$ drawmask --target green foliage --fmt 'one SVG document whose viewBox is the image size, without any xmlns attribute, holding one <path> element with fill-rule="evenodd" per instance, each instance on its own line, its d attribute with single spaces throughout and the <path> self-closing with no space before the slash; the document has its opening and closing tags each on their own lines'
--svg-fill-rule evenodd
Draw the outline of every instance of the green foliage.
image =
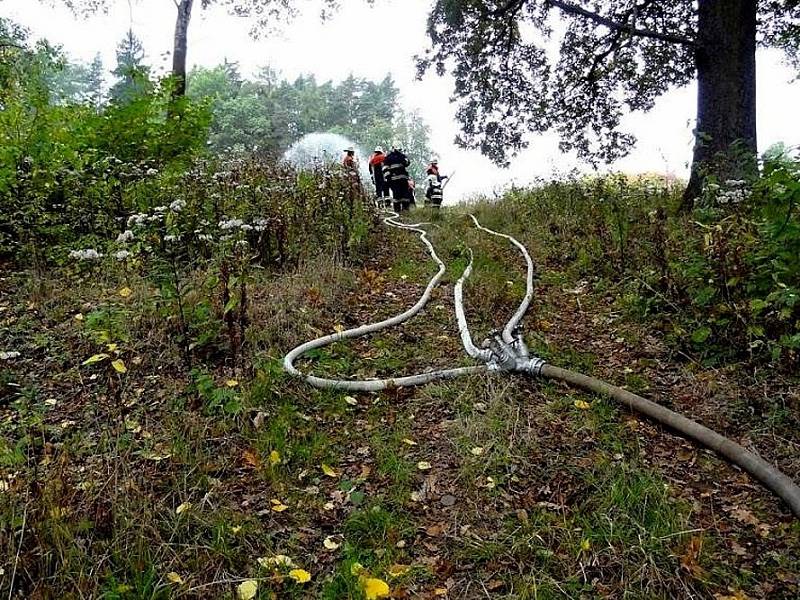
<svg viewBox="0 0 800 600">
<path fill-rule="evenodd" d="M 680 184 L 653 177 L 631 179 L 621 175 L 549 182 L 531 189 L 512 189 L 505 197 L 500 211 L 486 211 L 487 222 L 493 219 L 500 229 L 519 230 L 524 223 L 522 237 L 534 235 L 547 255 L 541 259 L 550 268 L 565 268 L 572 278 L 600 285 L 611 284 L 620 304 L 642 317 L 653 319 L 668 339 L 684 351 L 708 360 L 731 359 L 779 360 L 788 366 L 800 358 L 800 220 L 796 211 L 800 196 L 800 171 L 796 157 L 778 152 L 765 158 L 762 175 L 751 188 L 745 181 L 708 182 L 701 206 L 688 216 L 673 210 L 679 202 Z"/>
<path fill-rule="evenodd" d="M 332 82 L 318 83 L 313 76 L 301 76 L 292 82 L 280 80 L 275 72 L 268 68 L 263 68 L 254 82 L 242 78 L 235 63 L 226 62 L 213 68 L 195 68 L 189 75 L 188 96 L 199 99 L 210 99 L 214 116 L 209 139 L 209 150 L 218 154 L 257 148 L 272 155 L 281 154 L 288 146 L 309 133 L 330 131 L 351 138 L 368 154 L 378 145 L 387 147 L 395 141 L 402 145 L 413 159 L 416 179 L 422 180 L 426 161 L 430 158 L 429 129 L 417 113 L 405 113 L 398 104 L 399 93 L 390 75 L 378 83 L 351 76 L 336 85 Z"/>
<path fill-rule="evenodd" d="M 65 103 L 61 92 L 53 87 L 53 76 L 65 63 L 64 58 L 43 42 L 31 48 L 24 30 L 0 20 L 1 37 L 14 39 L 13 45 L 1 48 L 0 75 L 2 82 L 0 121 L 0 255 L 23 257 L 35 265 L 63 255 L 61 246 L 70 244 L 80 238 L 105 237 L 117 229 L 117 220 L 128 213 L 132 202 L 128 192 L 153 169 L 169 169 L 180 165 L 203 147 L 209 114 L 204 106 L 187 100 L 171 101 L 171 81 L 165 80 L 153 85 L 152 92 L 130 98 L 127 103 L 98 108 L 99 96 L 81 92 L 74 100 L 84 98 L 85 104 Z M 98 77 L 96 64 L 89 76 L 89 89 L 98 89 L 91 79 Z"/>
</svg>

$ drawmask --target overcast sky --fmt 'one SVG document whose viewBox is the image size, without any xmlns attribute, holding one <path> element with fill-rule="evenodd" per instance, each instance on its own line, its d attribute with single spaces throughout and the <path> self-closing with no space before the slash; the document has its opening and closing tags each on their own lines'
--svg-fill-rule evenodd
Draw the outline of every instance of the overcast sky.
<svg viewBox="0 0 800 600">
<path fill-rule="evenodd" d="M 342 0 L 343 6 L 333 19 L 322 24 L 315 0 L 307 0 L 301 17 L 267 39 L 253 41 L 248 35 L 249 23 L 215 8 L 202 11 L 198 1 L 190 29 L 189 64 L 211 66 L 226 60 L 238 62 L 244 75 L 254 73 L 258 67 L 269 64 L 291 80 L 299 74 L 313 74 L 320 80 L 340 80 L 351 74 L 380 81 L 389 71 L 395 77 L 405 108 L 419 110 L 432 129 L 432 144 L 439 155 L 443 172 L 457 171 L 447 193 L 451 201 L 479 192 L 493 192 L 513 182 L 521 183 L 580 165 L 572 157 L 560 154 L 555 136 L 532 137 L 532 147 L 521 154 L 506 171 L 496 167 L 476 152 L 460 150 L 451 143 L 457 131 L 449 99 L 452 81 L 431 75 L 421 82 L 415 80 L 413 56 L 426 48 L 425 24 L 432 0 L 378 0 L 376 7 L 368 8 L 362 0 Z M 77 22 L 66 9 L 49 7 L 35 0 L 0 0 L 0 16 L 8 17 L 29 27 L 35 37 L 43 37 L 61 45 L 74 58 L 90 61 L 99 51 L 108 70 L 115 67 L 115 47 L 130 25 L 145 44 L 148 64 L 165 71 L 170 66 L 175 10 L 174 0 L 130 0 L 119 0 L 109 14 Z M 695 105 L 695 87 L 691 86 L 665 94 L 650 113 L 629 115 L 625 126 L 640 140 L 632 153 L 612 168 L 632 172 L 658 171 L 685 176 L 691 154 L 691 128 Z M 792 81 L 797 74 L 781 64 L 778 52 L 761 50 L 758 55 L 758 111 L 759 145 L 762 149 L 779 140 L 791 145 L 800 145 L 800 119 L 796 118 L 800 100 L 800 84 Z"/>
</svg>

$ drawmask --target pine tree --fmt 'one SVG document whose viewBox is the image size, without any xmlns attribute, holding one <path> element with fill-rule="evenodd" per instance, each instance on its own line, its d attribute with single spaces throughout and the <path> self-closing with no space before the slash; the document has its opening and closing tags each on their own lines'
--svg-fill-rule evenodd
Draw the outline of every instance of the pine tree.
<svg viewBox="0 0 800 600">
<path fill-rule="evenodd" d="M 101 107 L 105 101 L 104 78 L 104 67 L 102 59 L 98 52 L 89 67 L 87 78 L 87 86 L 88 94 L 87 98 L 90 104 L 97 108 Z"/>
<path fill-rule="evenodd" d="M 116 54 L 117 66 L 112 72 L 118 80 L 111 89 L 110 94 L 112 101 L 118 104 L 125 104 L 147 92 L 150 88 L 149 74 L 151 69 L 142 63 L 145 54 L 143 44 L 131 29 L 117 46 Z"/>
</svg>

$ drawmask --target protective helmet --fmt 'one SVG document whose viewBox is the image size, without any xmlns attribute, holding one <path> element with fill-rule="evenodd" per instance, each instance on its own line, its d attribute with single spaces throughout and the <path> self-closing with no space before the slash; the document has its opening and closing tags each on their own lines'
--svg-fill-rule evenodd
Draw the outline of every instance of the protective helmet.
<svg viewBox="0 0 800 600">
<path fill-rule="evenodd" d="M 383 153 L 384 151 L 383 147 L 381 146 L 377 146 L 374 151 L 377 153 Z"/>
<path fill-rule="evenodd" d="M 433 157 L 430 162 L 434 165 L 438 164 L 438 161 L 439 163 L 438 157 Z"/>
<path fill-rule="evenodd" d="M 347 148 L 344 151 L 348 153 L 354 153 L 355 151 L 353 147 L 352 146 Z"/>
</svg>

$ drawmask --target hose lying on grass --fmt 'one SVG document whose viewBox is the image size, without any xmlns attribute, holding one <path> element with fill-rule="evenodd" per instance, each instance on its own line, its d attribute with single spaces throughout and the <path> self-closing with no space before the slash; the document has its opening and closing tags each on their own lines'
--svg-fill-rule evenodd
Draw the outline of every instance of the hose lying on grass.
<svg viewBox="0 0 800 600">
<path fill-rule="evenodd" d="M 526 293 L 518 309 L 501 332 L 493 332 L 480 349 L 475 345 L 470 333 L 463 304 L 463 285 L 472 272 L 473 254 L 470 248 L 470 260 L 454 287 L 454 303 L 461 341 L 468 355 L 484 364 L 478 366 L 443 370 L 397 378 L 355 381 L 322 378 L 300 373 L 294 365 L 294 361 L 307 352 L 341 340 L 363 336 L 403 323 L 419 313 L 428 301 L 433 290 L 439 283 L 445 272 L 445 266 L 436 253 L 423 227 L 427 223 L 405 224 L 399 221 L 397 213 L 392 213 L 383 220 L 387 225 L 418 233 L 439 268 L 428 284 L 423 294 L 414 306 L 400 314 L 382 321 L 318 338 L 301 345 L 289 352 L 284 359 L 284 367 L 287 372 L 304 380 L 315 387 L 353 391 L 377 391 L 392 387 L 413 386 L 485 371 L 517 372 L 559 381 L 610 398 L 683 435 L 705 446 L 744 470 L 785 501 L 796 516 L 800 519 L 800 488 L 786 475 L 752 452 L 708 428 L 669 409 L 628 391 L 594 378 L 547 364 L 540 358 L 531 357 L 519 331 L 519 324 L 526 312 L 533 296 L 534 265 L 527 248 L 513 237 L 483 227 L 473 215 L 469 215 L 478 229 L 495 236 L 505 238 L 519 249 L 527 264 Z"/>
</svg>

